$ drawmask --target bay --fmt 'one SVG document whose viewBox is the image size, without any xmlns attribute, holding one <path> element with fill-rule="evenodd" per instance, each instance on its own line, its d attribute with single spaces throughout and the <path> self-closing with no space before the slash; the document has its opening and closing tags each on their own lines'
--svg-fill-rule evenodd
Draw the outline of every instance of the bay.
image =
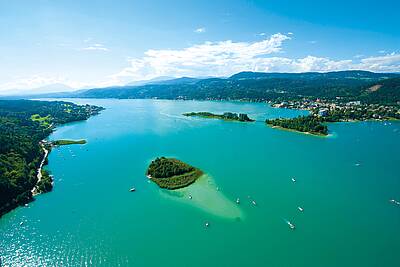
<svg viewBox="0 0 400 267">
<path fill-rule="evenodd" d="M 263 103 L 248 103 L 200 101 L 68 99 L 79 104 L 94 104 L 107 108 L 101 114 L 86 121 L 60 126 L 48 139 L 87 139 L 87 145 L 62 146 L 51 151 L 47 168 L 55 177 L 55 186 L 52 192 L 38 196 L 27 208 L 21 207 L 0 218 L 0 258 L 5 266 L 287 266 L 400 266 L 400 260 L 397 255 L 400 248 L 400 206 L 390 203 L 390 199 L 400 199 L 400 122 L 366 122 L 329 124 L 331 135 L 327 137 L 318 137 L 270 128 L 263 123 L 266 118 L 293 117 L 307 112 L 272 108 Z M 175 157 L 203 170 L 207 175 L 191 186 L 176 192 L 161 190 L 144 176 L 147 166 L 157 156 Z M 245 123 L 183 117 L 182 112 L 207 111 L 218 113 L 229 111 L 246 113 L 257 122 Z M 286 219 L 297 225 L 295 230 L 289 229 Z M 128 192 L 133 185 L 137 192 Z M 304 207 L 304 212 L 299 212 L 298 206 Z"/>
</svg>

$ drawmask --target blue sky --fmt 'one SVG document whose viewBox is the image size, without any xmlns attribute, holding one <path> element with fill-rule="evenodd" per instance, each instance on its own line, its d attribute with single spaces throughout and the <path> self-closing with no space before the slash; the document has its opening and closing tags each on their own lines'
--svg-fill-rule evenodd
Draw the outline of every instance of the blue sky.
<svg viewBox="0 0 400 267">
<path fill-rule="evenodd" d="M 61 83 L 76 88 L 99 86 L 121 85 L 134 80 L 143 80 L 161 76 L 227 76 L 242 70 L 292 72 L 315 71 L 328 71 L 348 69 L 361 69 L 383 72 L 400 72 L 400 23 L 398 19 L 399 1 L 392 0 L 370 1 L 339 0 L 335 1 L 297 1 L 293 0 L 267 1 L 119 1 L 40 1 L 0 0 L 0 91 L 7 92 L 37 87 L 55 83 Z"/>
</svg>

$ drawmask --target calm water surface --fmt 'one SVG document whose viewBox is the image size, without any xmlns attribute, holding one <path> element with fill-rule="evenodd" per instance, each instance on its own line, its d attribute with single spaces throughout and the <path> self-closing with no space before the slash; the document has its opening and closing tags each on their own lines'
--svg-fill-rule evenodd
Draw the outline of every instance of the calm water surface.
<svg viewBox="0 0 400 267">
<path fill-rule="evenodd" d="M 263 104 L 216 102 L 141 100 L 110 100 L 74 99 L 73 102 L 94 104 L 107 107 L 102 113 L 85 121 L 59 127 L 48 139 L 87 139 L 88 144 L 55 148 L 50 155 L 48 168 L 56 178 L 53 192 L 39 196 L 26 208 L 19 208 L 0 218 L 0 257 L 4 266 L 298 266 L 400 266 L 400 206 L 390 203 L 389 199 L 400 199 L 400 123 L 365 122 L 357 123 L 340 123 L 328 125 L 333 135 L 325 138 L 272 129 L 261 123 L 266 118 L 296 116 L 305 112 L 271 108 Z M 192 186 L 176 192 L 163 191 L 148 181 L 144 174 L 151 159 L 161 155 L 178 158 L 203 170 L 207 175 Z M 242 123 L 182 117 L 181 113 L 190 111 L 243 112 L 259 121 L 252 123 Z M 295 231 L 289 228 L 286 219 L 297 225 Z M 132 186 L 136 187 L 136 193 L 128 192 Z M 298 206 L 304 207 L 304 213 L 298 210 Z M 209 228 L 204 227 L 205 222 L 211 223 Z M 238 206 L 235 202 L 237 197 L 241 200 Z M 194 195 L 191 201 L 188 194 Z"/>
</svg>

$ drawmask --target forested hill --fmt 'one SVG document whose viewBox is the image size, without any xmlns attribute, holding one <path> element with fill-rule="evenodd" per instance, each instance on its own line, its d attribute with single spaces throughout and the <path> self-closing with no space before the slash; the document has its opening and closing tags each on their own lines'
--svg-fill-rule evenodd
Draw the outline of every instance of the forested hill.
<svg viewBox="0 0 400 267">
<path fill-rule="evenodd" d="M 53 102 L 21 100 L 0 100 L 0 216 L 19 205 L 29 202 L 32 198 L 32 190 L 37 181 L 37 170 L 43 157 L 44 153 L 39 145 L 40 140 L 44 139 L 51 133 L 54 126 L 60 124 L 87 119 L 92 115 L 97 114 L 102 108 L 88 105 L 80 106 L 66 102 Z"/>
<path fill-rule="evenodd" d="M 183 78 L 139 86 L 129 86 L 102 88 L 93 89 L 64 95 L 62 97 L 103 98 L 146 98 L 179 99 L 217 100 L 221 99 L 259 101 L 272 100 L 294 100 L 304 97 L 330 99 L 359 100 L 370 102 L 389 101 L 395 103 L 400 100 L 400 92 L 398 88 L 400 75 L 389 73 L 376 73 L 364 71 L 342 71 L 323 73 L 312 72 L 306 73 L 270 73 L 242 72 L 227 78 L 219 78 L 197 79 Z M 386 85 L 375 93 L 367 89 L 382 83 Z"/>
<path fill-rule="evenodd" d="M 361 100 L 368 103 L 372 103 L 377 104 L 381 103 L 386 104 L 393 104 L 400 101 L 400 75 L 399 77 L 383 80 L 370 85 L 363 88 L 364 89 L 361 93 Z"/>
</svg>

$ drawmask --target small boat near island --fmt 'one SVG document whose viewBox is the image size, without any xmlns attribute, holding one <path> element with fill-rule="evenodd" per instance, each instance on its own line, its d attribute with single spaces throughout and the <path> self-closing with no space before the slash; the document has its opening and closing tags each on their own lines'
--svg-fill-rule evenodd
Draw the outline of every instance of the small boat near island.
<svg viewBox="0 0 400 267">
<path fill-rule="evenodd" d="M 296 182 L 296 179 L 295 178 L 291 178 L 292 182 Z"/>
<path fill-rule="evenodd" d="M 302 212 L 305 210 L 303 208 L 299 206 L 298 209 L 301 213 Z"/>
<path fill-rule="evenodd" d="M 236 200 L 237 205 L 238 204 L 240 204 L 240 199 L 238 197 Z"/>
<path fill-rule="evenodd" d="M 257 206 L 257 204 L 255 200 L 252 200 L 252 204 L 256 206 Z"/>
<path fill-rule="evenodd" d="M 133 187 L 128 191 L 133 192 L 137 191 L 136 190 L 135 187 Z"/>
<path fill-rule="evenodd" d="M 209 227 L 209 222 L 206 222 L 205 225 L 205 227 Z"/>
<path fill-rule="evenodd" d="M 398 205 L 400 205 L 400 202 L 394 199 L 390 199 L 392 200 L 388 200 L 392 203 Z"/>
<path fill-rule="evenodd" d="M 192 195 L 189 195 L 189 199 L 192 199 Z"/>
</svg>

